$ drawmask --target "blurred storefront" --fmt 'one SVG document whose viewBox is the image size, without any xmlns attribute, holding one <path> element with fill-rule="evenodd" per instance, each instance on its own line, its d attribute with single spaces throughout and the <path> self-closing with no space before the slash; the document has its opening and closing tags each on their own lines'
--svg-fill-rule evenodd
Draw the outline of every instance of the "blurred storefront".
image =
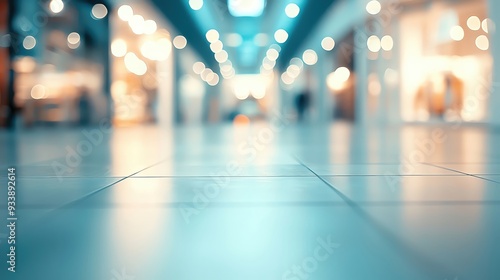
<svg viewBox="0 0 500 280">
<path fill-rule="evenodd" d="M 488 106 L 486 96 L 492 85 L 493 60 L 490 50 L 490 32 L 494 32 L 494 25 L 492 20 L 488 18 L 487 1 L 474 1 L 450 2 L 438 2 L 425 6 L 421 5 L 409 6 L 408 11 L 401 15 L 400 22 L 401 64 L 401 70 L 402 116 L 405 121 L 428 121 L 434 119 L 442 119 L 446 121 L 452 121 L 459 119 L 469 122 L 482 122 L 486 121 Z"/>
<path fill-rule="evenodd" d="M 110 18 L 112 33 L 112 39 L 110 47 L 112 55 L 112 76 L 111 95 L 113 99 L 114 122 L 118 125 L 134 124 L 160 121 L 168 123 L 172 121 L 171 113 L 173 109 L 172 95 L 174 78 L 173 63 L 173 48 L 171 34 L 171 29 L 154 10 L 147 6 L 139 3 L 130 3 L 131 5 L 121 5 L 114 10 Z"/>
<path fill-rule="evenodd" d="M 289 110 L 294 111 L 292 99 L 307 87 L 312 94 L 312 105 L 309 112 L 309 118 L 314 121 L 351 120 L 362 123 L 436 123 L 463 122 L 474 123 L 493 122 L 495 111 L 491 106 L 492 101 L 498 101 L 493 93 L 496 86 L 493 82 L 494 62 L 500 60 L 494 52 L 495 21 L 489 17 L 495 17 L 495 10 L 488 7 L 490 1 L 485 0 L 439 1 L 406 1 L 392 0 L 356 1 L 340 1 L 332 6 L 311 36 L 296 55 L 305 62 L 311 52 L 317 57 L 310 63 L 306 63 L 304 73 L 313 73 L 313 82 L 305 83 L 306 75 L 294 76 L 292 72 L 286 70 L 281 82 L 289 105 Z"/>
<path fill-rule="evenodd" d="M 108 53 L 101 51 L 107 49 L 108 41 L 107 7 L 102 4 L 93 5 L 85 1 L 65 2 L 53 0 L 46 3 L 35 1 L 10 1 L 11 8 L 9 12 L 11 30 L 2 40 L 10 50 L 9 63 L 2 64 L 12 69 L 11 82 L 15 95 L 12 101 L 15 108 L 20 110 L 22 123 L 27 126 L 43 123 L 88 124 L 94 122 L 108 114 L 109 95 L 106 89 L 109 83 L 108 68 Z"/>
</svg>

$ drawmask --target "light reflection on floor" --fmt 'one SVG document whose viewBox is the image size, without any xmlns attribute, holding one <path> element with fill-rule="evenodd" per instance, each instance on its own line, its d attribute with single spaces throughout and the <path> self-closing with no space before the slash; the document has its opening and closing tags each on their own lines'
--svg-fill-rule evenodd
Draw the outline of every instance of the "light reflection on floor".
<svg viewBox="0 0 500 280">
<path fill-rule="evenodd" d="M 2 167 L 16 166 L 18 175 L 18 272 L 1 279 L 305 279 L 419 279 L 500 279 L 500 270 L 496 262 L 500 257 L 500 246 L 497 240 L 500 235 L 500 133 L 480 126 L 460 127 L 419 126 L 359 128 L 341 123 L 329 126 L 289 126 L 281 130 L 264 123 L 241 127 L 221 126 L 171 129 L 158 127 L 118 128 L 109 133 L 95 128 L 62 130 L 50 128 L 11 132 L 1 131 Z M 6 182 L 6 173 L 1 175 L 2 182 Z"/>
</svg>

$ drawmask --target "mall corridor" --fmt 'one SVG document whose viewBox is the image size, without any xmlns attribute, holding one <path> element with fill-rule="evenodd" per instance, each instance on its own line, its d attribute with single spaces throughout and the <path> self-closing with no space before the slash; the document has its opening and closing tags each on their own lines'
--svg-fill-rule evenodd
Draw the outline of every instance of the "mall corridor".
<svg viewBox="0 0 500 280">
<path fill-rule="evenodd" d="M 491 0 L 0 0 L 0 280 L 275 280 L 336 279 L 349 280 L 500 280 L 500 93 L 500 32 L 496 32 L 500 11 L 500 1 Z"/>
</svg>

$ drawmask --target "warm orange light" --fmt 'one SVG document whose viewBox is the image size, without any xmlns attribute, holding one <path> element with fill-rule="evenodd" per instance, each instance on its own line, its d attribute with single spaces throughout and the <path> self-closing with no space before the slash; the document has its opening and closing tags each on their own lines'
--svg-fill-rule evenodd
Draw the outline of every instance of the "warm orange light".
<svg viewBox="0 0 500 280">
<path fill-rule="evenodd" d="M 237 126 L 245 126 L 249 124 L 250 123 L 250 119 L 247 116 L 240 114 L 236 116 L 233 121 L 233 124 Z"/>
</svg>

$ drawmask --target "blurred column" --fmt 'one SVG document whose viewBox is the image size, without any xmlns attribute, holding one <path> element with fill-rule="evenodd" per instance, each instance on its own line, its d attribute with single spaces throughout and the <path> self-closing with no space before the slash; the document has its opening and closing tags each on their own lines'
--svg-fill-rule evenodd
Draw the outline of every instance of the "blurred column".
<svg viewBox="0 0 500 280">
<path fill-rule="evenodd" d="M 328 75 L 332 70 L 332 60 L 328 52 L 321 49 L 318 53 L 318 62 L 314 69 L 314 75 L 316 78 L 316 92 L 314 95 L 313 102 L 315 109 L 316 113 L 315 120 L 321 123 L 326 123 L 330 122 L 333 118 L 332 99 L 331 95 L 327 86 L 326 80 Z"/>
<path fill-rule="evenodd" d="M 173 73 L 174 67 L 174 61 L 172 53 L 169 58 L 165 61 L 161 61 L 157 62 L 157 66 L 158 96 L 157 116 L 159 125 L 168 126 L 172 125 L 174 116 L 174 85 L 178 81 L 174 79 L 175 73 Z"/>
<path fill-rule="evenodd" d="M 496 0 L 489 0 L 489 17 L 495 22 L 496 26 L 496 30 L 490 35 L 492 43 L 490 47 L 493 59 L 493 69 L 492 86 L 489 103 L 489 121 L 493 124 L 500 125 L 500 110 L 498 109 L 500 106 L 500 33 L 498 29 L 500 28 L 500 1 Z"/>
<path fill-rule="evenodd" d="M 401 116 L 400 112 L 401 108 L 400 99 L 400 92 L 398 91 L 400 66 L 400 53 L 399 18 L 394 18 L 386 30 L 387 31 L 380 36 L 390 35 L 392 37 L 394 44 L 392 50 L 388 52 L 381 51 L 378 61 L 377 70 L 377 76 L 380 83 L 380 94 L 378 98 L 377 119 L 382 123 L 401 123 Z"/>
<path fill-rule="evenodd" d="M 173 76 L 174 74 L 173 85 L 173 108 L 174 123 L 178 124 L 182 122 L 181 95 L 181 91 L 180 82 L 184 74 L 181 65 L 180 60 L 176 51 L 175 51 L 173 52 L 172 53 L 172 58 L 174 61 L 174 71 Z"/>
<path fill-rule="evenodd" d="M 357 26 L 354 31 L 354 71 L 356 75 L 355 105 L 355 122 L 359 124 L 365 124 L 367 121 L 369 116 L 368 107 L 368 76 L 369 72 L 368 65 L 367 47 L 366 42 L 367 42 L 367 38 L 363 25 Z"/>
<path fill-rule="evenodd" d="M 202 118 L 201 122 L 204 123 L 208 123 L 209 116 L 210 114 L 210 107 L 211 91 L 210 87 L 205 83 L 203 83 L 204 91 L 204 93 L 202 97 Z"/>
</svg>

